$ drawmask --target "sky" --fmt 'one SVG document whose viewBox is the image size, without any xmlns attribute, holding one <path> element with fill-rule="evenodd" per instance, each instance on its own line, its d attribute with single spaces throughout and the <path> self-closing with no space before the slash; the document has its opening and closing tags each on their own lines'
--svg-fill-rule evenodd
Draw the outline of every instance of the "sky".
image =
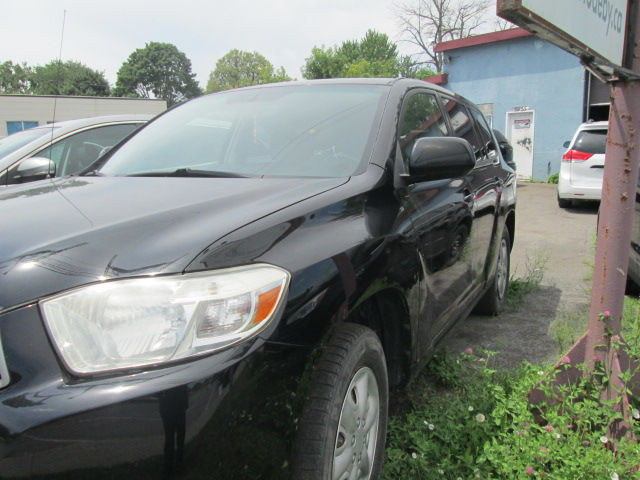
<svg viewBox="0 0 640 480">
<path fill-rule="evenodd" d="M 385 0 L 181 0 L 177 1 L 157 0 L 0 0 L 2 11 L 0 18 L 0 61 L 26 62 L 31 65 L 45 64 L 58 57 L 64 11 L 66 16 L 62 46 L 62 60 L 75 60 L 104 73 L 111 84 L 115 83 L 118 69 L 131 52 L 151 41 L 172 43 L 191 60 L 193 72 L 201 86 L 205 87 L 210 73 L 218 59 L 233 48 L 260 52 L 277 68 L 283 65 L 290 76 L 301 79 L 300 69 L 313 46 L 333 46 L 345 40 L 361 38 L 369 28 L 388 34 L 393 41 L 400 40 L 393 1 Z M 407 54 L 416 53 L 415 47 L 399 42 L 400 52 Z"/>
</svg>

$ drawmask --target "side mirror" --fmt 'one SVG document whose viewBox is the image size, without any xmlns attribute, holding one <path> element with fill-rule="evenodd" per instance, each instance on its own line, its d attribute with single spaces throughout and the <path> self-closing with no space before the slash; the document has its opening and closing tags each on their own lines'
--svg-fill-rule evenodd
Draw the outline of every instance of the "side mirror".
<svg viewBox="0 0 640 480">
<path fill-rule="evenodd" d="M 409 180 L 413 182 L 461 177 L 474 168 L 476 161 L 475 155 L 469 142 L 464 139 L 456 137 L 425 137 L 417 140 L 412 148 L 409 161 Z"/>
<path fill-rule="evenodd" d="M 13 176 L 13 181 L 16 183 L 24 183 L 44 179 L 55 175 L 56 166 L 54 161 L 44 157 L 32 157 L 24 160 L 19 164 Z"/>
<path fill-rule="evenodd" d="M 563 147 L 565 148 L 569 148 L 570 145 L 570 141 L 566 141 L 563 143 Z"/>
</svg>

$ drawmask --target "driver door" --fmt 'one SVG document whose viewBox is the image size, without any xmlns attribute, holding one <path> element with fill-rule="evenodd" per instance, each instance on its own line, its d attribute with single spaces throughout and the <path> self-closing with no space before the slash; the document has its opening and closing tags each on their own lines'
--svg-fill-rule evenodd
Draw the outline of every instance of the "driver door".
<svg viewBox="0 0 640 480">
<path fill-rule="evenodd" d="M 469 201 L 469 183 L 467 177 L 419 182 L 408 185 L 402 199 L 402 207 L 412 221 L 414 238 L 423 264 L 423 279 L 427 293 L 422 306 L 422 321 L 419 327 L 419 335 L 426 350 L 433 345 L 451 319 L 457 315 L 464 304 L 473 284 L 471 253 L 468 249 L 468 241 L 472 228 L 473 218 Z M 412 147 L 416 140 L 426 136 L 437 137 L 448 136 L 451 132 L 436 94 L 426 90 L 418 90 L 408 93 L 403 103 L 398 128 L 396 161 L 403 162 L 406 171 Z"/>
</svg>

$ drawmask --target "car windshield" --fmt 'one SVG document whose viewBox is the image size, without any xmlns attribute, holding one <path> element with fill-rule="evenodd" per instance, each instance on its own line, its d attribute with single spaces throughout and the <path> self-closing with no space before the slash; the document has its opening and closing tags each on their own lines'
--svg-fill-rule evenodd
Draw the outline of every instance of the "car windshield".
<svg viewBox="0 0 640 480">
<path fill-rule="evenodd" d="M 223 176 L 260 176 L 339 177 L 352 175 L 362 163 L 370 150 L 388 87 L 373 85 L 297 85 L 259 88 L 234 91 L 200 97 L 170 111 L 153 121 L 107 157 L 106 162 L 98 168 L 100 174 L 118 176 L 139 175 L 215 176 L 216 172 Z"/>
<path fill-rule="evenodd" d="M 573 148 L 581 152 L 596 154 L 605 154 L 607 131 L 608 130 L 604 129 L 602 130 L 584 130 L 579 133 Z"/>
<path fill-rule="evenodd" d="M 31 142 L 45 135 L 51 135 L 52 127 L 44 127 L 42 128 L 34 128 L 15 133 L 4 138 L 0 139 L 0 160 L 4 157 L 12 153 Z"/>
</svg>

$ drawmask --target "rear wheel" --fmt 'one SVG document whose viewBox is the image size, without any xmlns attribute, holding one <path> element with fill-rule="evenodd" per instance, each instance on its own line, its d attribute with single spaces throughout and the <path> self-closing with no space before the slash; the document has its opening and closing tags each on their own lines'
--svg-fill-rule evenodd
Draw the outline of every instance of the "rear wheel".
<svg viewBox="0 0 640 480">
<path fill-rule="evenodd" d="M 626 280 L 625 295 L 626 295 L 634 297 L 638 297 L 640 293 L 640 288 L 636 282 L 628 275 Z"/>
<path fill-rule="evenodd" d="M 572 201 L 569 199 L 564 199 L 559 197 L 559 194 L 557 197 L 558 206 L 561 208 L 568 208 L 572 205 Z"/>
<path fill-rule="evenodd" d="M 314 370 L 309 388 L 308 400 L 302 412 L 293 459 L 293 477 L 297 480 L 374 480 L 379 477 L 382 466 L 387 420 L 388 396 L 388 384 L 385 358 L 382 346 L 376 334 L 368 328 L 358 324 L 344 324 L 330 337 Z"/>
<path fill-rule="evenodd" d="M 489 289 L 480 300 L 474 309 L 476 313 L 487 315 L 498 315 L 503 307 L 506 298 L 509 283 L 510 265 L 510 237 L 508 229 L 505 226 L 501 239 L 495 273 Z"/>
</svg>

